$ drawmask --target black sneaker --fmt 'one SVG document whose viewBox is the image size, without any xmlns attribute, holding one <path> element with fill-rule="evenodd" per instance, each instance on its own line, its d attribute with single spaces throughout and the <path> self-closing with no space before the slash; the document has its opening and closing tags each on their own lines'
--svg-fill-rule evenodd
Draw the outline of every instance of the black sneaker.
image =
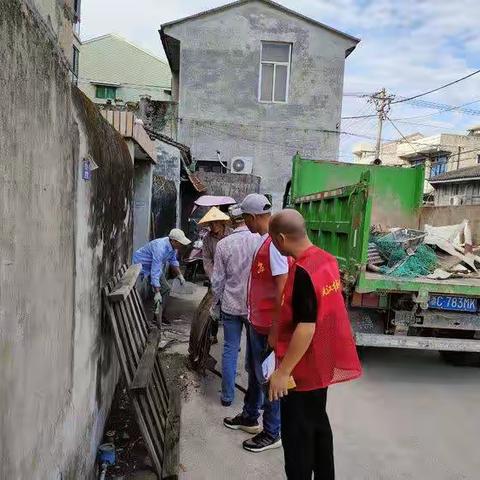
<svg viewBox="0 0 480 480">
<path fill-rule="evenodd" d="M 259 432 L 261 428 L 256 420 L 254 421 L 248 419 L 243 416 L 243 414 L 240 414 L 235 417 L 226 417 L 223 422 L 225 427 L 234 430 L 241 430 L 251 434 L 255 434 Z"/>
<path fill-rule="evenodd" d="M 232 401 L 226 401 L 222 399 L 221 398 L 221 402 L 222 406 L 226 407 L 230 407 L 232 405 Z"/>
<path fill-rule="evenodd" d="M 279 448 L 282 446 L 282 442 L 280 436 L 278 436 L 275 438 L 263 431 L 252 438 L 243 442 L 243 448 L 248 451 L 253 452 L 262 452 L 267 450 Z"/>
</svg>

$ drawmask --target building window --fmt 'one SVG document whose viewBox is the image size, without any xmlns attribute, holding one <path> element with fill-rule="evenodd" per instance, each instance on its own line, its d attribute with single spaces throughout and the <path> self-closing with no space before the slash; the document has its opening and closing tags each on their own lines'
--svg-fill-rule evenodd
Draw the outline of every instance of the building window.
<svg viewBox="0 0 480 480">
<path fill-rule="evenodd" d="M 447 170 L 447 157 L 445 156 L 440 156 L 435 159 L 432 163 L 431 167 L 430 178 L 432 178 L 441 174 L 445 173 Z"/>
<path fill-rule="evenodd" d="M 72 79 L 73 83 L 77 84 L 78 82 L 79 68 L 79 59 L 80 53 L 77 47 L 73 46 L 72 68 Z"/>
<path fill-rule="evenodd" d="M 80 20 L 81 4 L 81 0 L 74 0 L 74 31 L 77 35 L 78 37 L 80 34 Z"/>
<path fill-rule="evenodd" d="M 424 165 L 425 161 L 425 158 L 421 157 L 422 158 L 418 158 L 411 160 L 410 164 L 414 167 Z"/>
<path fill-rule="evenodd" d="M 480 164 L 480 154 L 477 154 L 477 163 Z"/>
<path fill-rule="evenodd" d="M 287 103 L 291 62 L 291 49 L 292 45 L 288 43 L 284 43 L 262 42 L 259 90 L 259 99 L 261 102 L 280 103 Z"/>
<path fill-rule="evenodd" d="M 100 99 L 111 100 L 115 100 L 116 98 L 116 93 L 117 87 L 116 87 L 97 85 L 96 88 L 96 98 Z"/>
</svg>

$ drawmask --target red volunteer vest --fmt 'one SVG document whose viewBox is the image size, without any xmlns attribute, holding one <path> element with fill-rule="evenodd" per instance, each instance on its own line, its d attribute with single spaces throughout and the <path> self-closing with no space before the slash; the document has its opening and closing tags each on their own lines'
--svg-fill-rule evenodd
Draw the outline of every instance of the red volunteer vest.
<svg viewBox="0 0 480 480">
<path fill-rule="evenodd" d="M 301 266 L 310 276 L 316 292 L 318 310 L 314 337 L 307 351 L 295 368 L 292 373 L 298 391 L 307 391 L 327 387 L 332 384 L 351 380 L 361 376 L 362 371 L 342 293 L 342 289 L 337 261 L 332 255 L 316 247 L 312 246 L 298 259 L 290 270 L 282 301 L 282 308 L 279 329 L 279 336 L 276 353 L 280 360 L 284 357 L 296 326 L 292 318 L 292 298 L 295 273 L 297 266 Z"/>
<path fill-rule="evenodd" d="M 249 319 L 255 329 L 260 333 L 264 335 L 268 334 L 273 322 L 273 318 L 275 310 L 275 285 L 271 270 L 270 259 L 270 247 L 272 240 L 269 235 L 259 249 L 254 258 L 252 265 L 249 283 L 249 293 L 248 297 L 249 311 Z"/>
</svg>

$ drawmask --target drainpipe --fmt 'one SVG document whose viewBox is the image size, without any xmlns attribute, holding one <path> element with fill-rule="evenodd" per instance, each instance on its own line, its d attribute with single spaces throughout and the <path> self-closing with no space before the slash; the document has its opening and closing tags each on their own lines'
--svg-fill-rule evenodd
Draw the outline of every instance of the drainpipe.
<svg viewBox="0 0 480 480">
<path fill-rule="evenodd" d="M 463 147 L 459 146 L 458 147 L 457 165 L 457 171 L 460 167 L 460 163 L 461 149 Z"/>
</svg>

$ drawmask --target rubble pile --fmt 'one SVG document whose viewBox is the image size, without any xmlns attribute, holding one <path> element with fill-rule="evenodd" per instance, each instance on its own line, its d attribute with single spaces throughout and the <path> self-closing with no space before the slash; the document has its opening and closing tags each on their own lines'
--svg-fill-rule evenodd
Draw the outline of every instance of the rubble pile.
<svg viewBox="0 0 480 480">
<path fill-rule="evenodd" d="M 451 226 L 433 227 L 426 224 L 423 231 L 403 228 L 394 228 L 387 232 L 379 230 L 372 230 L 370 237 L 368 260 L 368 270 L 391 276 L 413 278 L 423 277 L 440 280 L 463 277 L 479 278 L 480 256 L 476 255 L 472 242 L 470 227 L 467 219 L 460 224 Z"/>
</svg>

